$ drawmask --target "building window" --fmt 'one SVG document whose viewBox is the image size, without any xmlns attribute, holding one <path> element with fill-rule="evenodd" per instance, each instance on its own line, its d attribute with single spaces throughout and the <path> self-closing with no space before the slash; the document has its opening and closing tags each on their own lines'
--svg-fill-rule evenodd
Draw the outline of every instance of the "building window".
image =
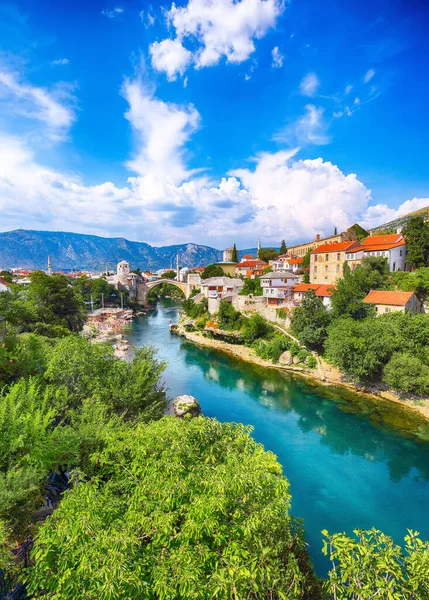
<svg viewBox="0 0 429 600">
<path fill-rule="evenodd" d="M 326 254 L 325 257 L 325 261 L 328 261 L 329 259 L 329 254 Z"/>
<path fill-rule="evenodd" d="M 400 251 L 400 256 L 402 256 L 402 248 Z"/>
<path fill-rule="evenodd" d="M 316 253 L 315 258 L 315 262 L 319 261 L 318 260 L 318 256 Z"/>
<path fill-rule="evenodd" d="M 388 313 L 389 312 L 389 308 L 387 306 L 385 309 L 385 313 Z"/>
<path fill-rule="evenodd" d="M 378 312 L 378 306 L 375 306 L 375 311 Z"/>
<path fill-rule="evenodd" d="M 340 253 L 337 253 L 337 261 L 340 261 L 341 255 Z"/>
<path fill-rule="evenodd" d="M 314 273 L 317 274 L 317 266 L 315 266 L 314 269 Z"/>
<path fill-rule="evenodd" d="M 328 266 L 325 266 L 325 273 L 329 272 L 328 271 Z"/>
<path fill-rule="evenodd" d="M 340 271 L 340 265 L 337 265 L 336 270 L 338 274 Z"/>
</svg>

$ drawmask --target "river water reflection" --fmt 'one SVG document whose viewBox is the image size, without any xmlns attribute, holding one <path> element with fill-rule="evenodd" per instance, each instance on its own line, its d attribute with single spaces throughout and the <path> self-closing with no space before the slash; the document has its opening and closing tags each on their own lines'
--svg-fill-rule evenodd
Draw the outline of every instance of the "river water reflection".
<svg viewBox="0 0 429 600">
<path fill-rule="evenodd" d="M 197 346 L 169 333 L 168 323 L 177 320 L 178 312 L 174 306 L 158 305 L 159 309 L 148 316 L 137 319 L 131 326 L 127 337 L 133 346 L 154 345 L 159 349 L 159 357 L 169 363 L 164 375 L 170 397 L 186 393 L 193 395 L 200 401 L 204 415 L 224 421 L 235 421 L 253 425 L 255 439 L 276 454 L 291 485 L 293 514 L 303 518 L 310 551 L 318 573 L 324 575 L 328 565 L 321 553 L 321 530 L 352 532 L 353 528 L 379 528 L 401 542 L 408 528 L 420 531 L 423 538 L 429 539 L 429 426 L 416 416 L 410 415 L 388 402 L 374 402 L 340 389 L 314 386 L 304 380 L 273 370 L 268 370 L 236 360 L 223 353 Z"/>
</svg>

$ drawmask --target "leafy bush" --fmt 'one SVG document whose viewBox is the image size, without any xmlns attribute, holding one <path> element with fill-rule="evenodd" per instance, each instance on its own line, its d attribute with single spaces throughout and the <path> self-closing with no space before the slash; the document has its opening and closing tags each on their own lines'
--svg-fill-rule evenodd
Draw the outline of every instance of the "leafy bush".
<svg viewBox="0 0 429 600">
<path fill-rule="evenodd" d="M 29 591 L 36 597 L 43 593 L 66 600 L 85 597 L 103 600 L 114 598 L 161 598 L 168 600 L 258 598 L 318 599 L 318 584 L 311 572 L 301 531 L 289 515 L 290 501 L 289 486 L 275 457 L 252 439 L 249 427 L 202 418 L 187 421 L 165 416 L 161 421 L 136 427 L 131 436 L 112 438 L 106 450 L 96 458 L 100 468 L 100 478 L 81 482 L 68 492 L 52 517 L 42 524 L 35 543 L 34 567 L 30 574 Z"/>
<path fill-rule="evenodd" d="M 264 360 L 270 360 L 274 363 L 277 363 L 282 353 L 290 348 L 290 340 L 286 336 L 279 333 L 274 335 L 269 341 L 258 339 L 252 344 L 252 349 L 254 349 L 257 355 Z"/>
<path fill-rule="evenodd" d="M 191 318 L 196 319 L 203 316 L 207 313 L 208 307 L 208 302 L 207 298 L 203 298 L 200 303 L 197 303 L 190 298 L 186 299 L 182 302 L 182 309 L 185 314 Z"/>
<path fill-rule="evenodd" d="M 303 344 L 312 349 L 321 350 L 327 335 L 327 329 L 331 321 L 331 315 L 323 303 L 323 301 L 312 292 L 304 295 L 302 306 L 295 308 L 292 319 L 292 332 Z"/>
<path fill-rule="evenodd" d="M 245 320 L 242 329 L 242 335 L 245 345 L 252 345 L 255 340 L 266 337 L 273 331 L 273 327 L 260 315 L 257 313 Z"/>
<path fill-rule="evenodd" d="M 307 362 L 308 367 L 312 369 L 316 369 L 317 367 L 317 362 L 316 358 L 312 355 L 308 355 Z"/>
<path fill-rule="evenodd" d="M 393 354 L 383 371 L 383 381 L 397 391 L 409 392 L 421 395 L 429 395 L 429 365 L 422 363 L 421 359 L 408 353 L 400 353 L 398 352 Z"/>
<path fill-rule="evenodd" d="M 239 292 L 239 295 L 246 295 L 261 296 L 263 295 L 263 291 L 260 280 L 259 278 L 252 279 L 246 278 L 243 283 L 243 285 Z"/>
<path fill-rule="evenodd" d="M 365 531 L 356 529 L 354 533 L 357 539 L 351 538 L 343 533 L 329 535 L 327 531 L 322 532 L 325 536 L 323 552 L 330 560 L 333 565 L 326 587 L 329 597 L 338 600 L 370 600 L 374 599 L 423 600 L 429 598 L 429 542 L 420 541 L 417 532 L 410 531 L 405 538 L 405 551 L 388 536 L 375 529 Z"/>
<path fill-rule="evenodd" d="M 220 328 L 229 331 L 234 331 L 240 329 L 243 321 L 243 317 L 239 311 L 235 310 L 231 303 L 225 300 L 221 300 L 217 317 Z"/>
</svg>

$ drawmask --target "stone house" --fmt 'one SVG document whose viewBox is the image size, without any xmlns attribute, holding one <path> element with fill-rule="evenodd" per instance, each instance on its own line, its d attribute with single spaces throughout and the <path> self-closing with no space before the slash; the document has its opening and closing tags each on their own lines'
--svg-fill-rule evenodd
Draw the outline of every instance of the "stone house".
<svg viewBox="0 0 429 600">
<path fill-rule="evenodd" d="M 299 306 L 304 298 L 305 294 L 309 292 L 313 292 L 318 297 L 322 299 L 324 305 L 329 309 L 331 305 L 331 297 L 335 290 L 335 285 L 329 284 L 307 284 L 303 283 L 295 286 L 293 290 L 293 300 L 295 305 Z"/>
<path fill-rule="evenodd" d="M 205 298 L 220 298 L 237 294 L 243 286 L 243 281 L 240 279 L 235 279 L 227 277 L 213 277 L 201 281 L 201 292 Z"/>
<path fill-rule="evenodd" d="M 364 299 L 363 302 L 374 305 L 378 315 L 393 312 L 406 312 L 417 313 L 421 311 L 421 306 L 414 292 L 393 291 L 371 290 Z"/>
<path fill-rule="evenodd" d="M 346 255 L 351 253 L 353 250 L 361 247 L 360 243 L 356 241 L 346 241 L 340 242 L 324 244 L 313 250 L 310 256 L 310 282 L 322 284 L 334 284 L 336 280 L 342 277 L 342 273 L 343 265 L 346 260 Z"/>
<path fill-rule="evenodd" d="M 316 239 L 312 241 L 301 244 L 294 246 L 288 248 L 290 254 L 296 256 L 300 257 L 304 257 L 308 250 L 317 248 L 328 243 L 337 243 L 342 242 L 348 240 L 348 235 L 347 231 L 342 233 L 333 235 L 325 238 L 321 238 L 320 234 L 316 235 Z"/>
<path fill-rule="evenodd" d="M 294 273 L 302 269 L 303 258 L 291 255 L 283 255 L 272 261 L 272 267 L 274 271 L 284 271 L 286 270 L 294 272 Z"/>
<path fill-rule="evenodd" d="M 263 290 L 263 297 L 267 299 L 267 305 L 280 305 L 288 301 L 293 301 L 293 296 L 292 291 L 294 287 L 299 281 L 298 276 L 289 271 L 281 271 L 277 272 L 270 272 L 260 277 L 261 286 Z"/>
<path fill-rule="evenodd" d="M 362 248 L 365 256 L 379 257 L 383 257 L 387 259 L 389 267 L 389 271 L 402 271 L 406 270 L 406 257 L 407 249 L 406 242 L 402 234 L 395 234 L 368 236 L 362 243 Z"/>
<path fill-rule="evenodd" d="M 241 276 L 245 278 L 249 278 L 254 279 L 263 275 L 263 271 L 268 265 L 267 263 L 259 259 L 255 259 L 251 260 L 246 260 L 239 263 L 235 266 L 235 274 Z"/>
</svg>

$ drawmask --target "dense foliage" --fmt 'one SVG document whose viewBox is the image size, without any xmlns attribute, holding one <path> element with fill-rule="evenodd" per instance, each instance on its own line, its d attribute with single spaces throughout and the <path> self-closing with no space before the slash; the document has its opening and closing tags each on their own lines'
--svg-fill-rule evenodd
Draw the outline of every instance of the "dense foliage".
<svg viewBox="0 0 429 600">
<path fill-rule="evenodd" d="M 279 252 L 280 255 L 285 255 L 287 252 L 287 248 L 285 240 L 283 239 L 281 243 L 280 249 Z"/>
<path fill-rule="evenodd" d="M 84 275 L 80 277 L 71 279 L 71 284 L 76 292 L 80 294 L 86 304 L 88 305 L 92 302 L 95 309 L 102 305 L 102 298 L 105 305 L 120 305 L 120 295 L 115 287 L 102 278 L 92 279 Z M 128 299 L 129 291 L 123 288 L 122 293 L 126 302 Z"/>
<path fill-rule="evenodd" d="M 336 290 L 331 299 L 333 315 L 337 317 L 350 316 L 354 318 L 362 318 L 368 315 L 373 309 L 371 306 L 362 302 L 369 291 L 377 289 L 390 289 L 389 274 L 387 259 L 375 257 L 367 257 L 362 259 L 361 264 L 357 266 L 355 270 L 351 271 L 347 264 L 344 266 L 343 278 L 336 282 Z"/>
<path fill-rule="evenodd" d="M 182 309 L 185 314 L 191 318 L 196 319 L 206 314 L 208 306 L 208 302 L 207 298 L 203 298 L 200 302 L 196 303 L 193 299 L 189 298 L 182 302 Z"/>
<path fill-rule="evenodd" d="M 338 319 L 331 325 L 325 345 L 327 356 L 333 363 L 338 366 L 354 380 L 358 382 L 369 381 L 382 376 L 386 383 L 399 391 L 420 393 L 429 387 L 428 369 L 429 361 L 429 315 L 425 314 L 414 315 L 409 313 L 396 312 L 359 320 L 348 318 Z M 402 360 L 406 360 L 410 371 L 406 367 Z M 416 360 L 420 366 L 419 372 Z"/>
<path fill-rule="evenodd" d="M 312 292 L 305 295 L 301 306 L 296 308 L 293 313 L 292 326 L 292 332 L 303 344 L 312 349 L 320 351 L 323 347 L 327 334 L 328 327 L 332 319 L 332 316 L 323 303 L 322 299 L 317 296 Z"/>
<path fill-rule="evenodd" d="M 233 331 L 237 330 L 241 328 L 243 322 L 243 318 L 240 312 L 234 309 L 231 303 L 225 300 L 220 300 L 219 310 L 217 316 L 218 323 L 220 328 L 229 331 Z"/>
<path fill-rule="evenodd" d="M 247 278 L 243 280 L 243 285 L 239 292 L 239 295 L 246 295 L 261 296 L 263 295 L 263 291 L 260 280 L 259 278 L 251 279 Z"/>
<path fill-rule="evenodd" d="M 258 258 L 263 261 L 268 263 L 271 260 L 275 260 L 279 255 L 279 251 L 274 248 L 261 248 L 258 253 Z"/>
<path fill-rule="evenodd" d="M 100 476 L 90 481 L 82 481 L 67 493 L 56 513 L 40 528 L 35 547 L 35 565 L 30 575 L 30 590 L 37 598 L 47 591 L 47 597 L 73 600 L 83 596 L 100 600 L 115 598 L 191 599 L 270 598 L 298 599 L 319 597 L 318 587 L 309 565 L 301 530 L 289 515 L 290 499 L 288 484 L 275 457 L 252 439 L 249 427 L 200 418 L 189 421 L 167 417 L 150 425 L 138 425 L 131 435 L 114 437 L 96 458 Z"/>
<path fill-rule="evenodd" d="M 343 533 L 329 535 L 327 531 L 323 531 L 325 537 L 323 551 L 333 565 L 326 587 L 330 598 L 337 600 L 372 600 L 376 598 L 394 600 L 427 600 L 429 596 L 429 543 L 421 540 L 416 532 L 409 531 L 406 537 L 404 550 L 388 536 L 377 530 L 373 529 L 368 531 L 354 530 L 355 538 L 351 538 Z"/>
<path fill-rule="evenodd" d="M 215 264 L 211 264 L 206 267 L 205 268 L 201 276 L 201 279 L 207 279 L 213 277 L 221 277 L 225 275 L 225 274 L 223 270 L 219 265 Z"/>
<path fill-rule="evenodd" d="M 21 535 L 30 524 L 32 512 L 43 503 L 46 476 L 53 470 L 62 470 L 68 467 L 87 465 L 88 455 L 98 446 L 102 433 L 121 423 L 159 419 L 165 412 L 167 405 L 166 394 L 159 380 L 164 364 L 156 359 L 152 348 L 144 348 L 136 352 L 131 362 L 115 359 L 111 347 L 92 344 L 83 338 L 72 335 L 55 342 L 25 333 L 17 342 L 13 339 L 13 352 L 17 364 L 28 364 L 26 369 L 21 369 L 20 380 L 4 388 L 0 396 L 0 519 L 10 527 L 17 536 Z M 9 342 L 7 338 L 2 349 L 7 349 Z"/>
<path fill-rule="evenodd" d="M 81 330 L 86 318 L 86 314 L 82 297 L 74 288 L 66 276 L 59 274 L 49 276 L 42 272 L 36 271 L 31 274 L 31 283 L 27 288 L 17 285 L 12 285 L 12 291 L 0 293 L 0 314 L 5 317 L 10 325 L 14 325 L 19 331 L 32 331 L 50 337 L 57 337 Z"/>
<path fill-rule="evenodd" d="M 429 266 L 429 223 L 425 221 L 422 216 L 415 216 L 408 221 L 404 227 L 402 232 L 407 242 L 407 263 L 415 268 Z"/>
<path fill-rule="evenodd" d="M 232 262 L 237 263 L 238 263 L 238 252 L 236 246 L 236 245 L 234 242 L 232 254 L 232 259 L 231 257 Z"/>
</svg>

